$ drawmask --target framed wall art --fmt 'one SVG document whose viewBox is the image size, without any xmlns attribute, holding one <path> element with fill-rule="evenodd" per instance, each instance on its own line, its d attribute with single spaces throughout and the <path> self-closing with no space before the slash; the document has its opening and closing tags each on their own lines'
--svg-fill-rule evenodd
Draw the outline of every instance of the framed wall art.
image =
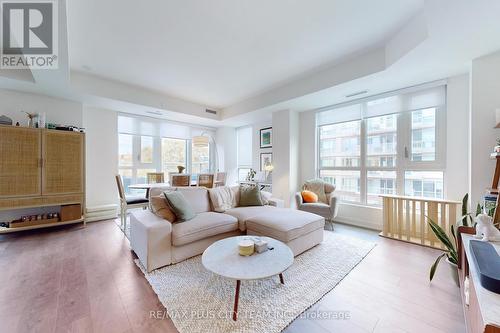
<svg viewBox="0 0 500 333">
<path fill-rule="evenodd" d="M 270 128 L 266 128 L 260 129 L 260 148 L 271 148 L 272 146 L 272 127 L 268 127 Z"/>
</svg>

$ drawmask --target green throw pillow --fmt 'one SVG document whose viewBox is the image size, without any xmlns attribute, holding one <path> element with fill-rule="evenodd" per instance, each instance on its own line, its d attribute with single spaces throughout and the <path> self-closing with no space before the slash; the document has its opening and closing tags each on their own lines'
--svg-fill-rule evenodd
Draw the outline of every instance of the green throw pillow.
<svg viewBox="0 0 500 333">
<path fill-rule="evenodd" d="M 181 192 L 175 191 L 163 192 L 169 206 L 176 216 L 178 222 L 182 222 L 187 221 L 194 218 L 196 214 L 192 207 L 182 194 Z"/>
<path fill-rule="evenodd" d="M 260 190 L 258 186 L 241 186 L 240 189 L 240 195 L 239 206 L 263 206 L 264 204 L 261 195 Z"/>
</svg>

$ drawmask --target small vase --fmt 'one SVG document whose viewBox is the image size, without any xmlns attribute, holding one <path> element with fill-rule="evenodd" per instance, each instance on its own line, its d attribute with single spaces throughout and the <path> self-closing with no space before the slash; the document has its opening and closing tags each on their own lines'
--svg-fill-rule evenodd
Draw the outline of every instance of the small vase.
<svg viewBox="0 0 500 333">
<path fill-rule="evenodd" d="M 458 266 L 450 261 L 449 260 L 447 257 L 446 261 L 451 267 L 451 271 L 452 278 L 457 286 L 458 287 L 460 287 L 459 280 L 458 270 Z"/>
<path fill-rule="evenodd" d="M 38 117 L 38 128 L 45 128 L 46 126 L 46 116 L 45 112 L 41 113 L 40 113 Z"/>
</svg>

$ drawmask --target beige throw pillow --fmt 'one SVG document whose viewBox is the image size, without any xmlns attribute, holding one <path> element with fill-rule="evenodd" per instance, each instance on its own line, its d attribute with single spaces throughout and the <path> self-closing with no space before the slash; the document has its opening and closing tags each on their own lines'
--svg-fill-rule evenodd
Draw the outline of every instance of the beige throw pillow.
<svg viewBox="0 0 500 333">
<path fill-rule="evenodd" d="M 150 199 L 150 207 L 152 212 L 159 217 L 164 219 L 170 222 L 175 222 L 176 218 L 175 214 L 172 211 L 168 205 L 168 203 L 164 195 L 160 195 L 158 196 L 152 196 Z"/>
</svg>

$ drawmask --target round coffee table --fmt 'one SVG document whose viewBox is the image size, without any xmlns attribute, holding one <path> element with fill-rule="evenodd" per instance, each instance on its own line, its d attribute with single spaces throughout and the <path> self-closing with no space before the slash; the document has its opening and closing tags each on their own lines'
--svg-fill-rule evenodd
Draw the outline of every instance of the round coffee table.
<svg viewBox="0 0 500 333">
<path fill-rule="evenodd" d="M 290 248 L 285 244 L 272 238 L 266 237 L 257 237 L 268 242 L 268 250 L 262 253 L 255 253 L 250 256 L 241 256 L 238 252 L 238 242 L 242 239 L 255 237 L 253 236 L 239 236 L 228 238 L 215 242 L 205 250 L 202 256 L 202 262 L 204 267 L 208 270 L 223 277 L 236 280 L 236 286 L 233 316 L 233 320 L 237 320 L 238 303 L 241 280 L 255 280 L 267 278 L 272 276 L 279 275 L 280 281 L 284 285 L 284 279 L 282 273 L 293 264 L 294 257 Z"/>
</svg>

